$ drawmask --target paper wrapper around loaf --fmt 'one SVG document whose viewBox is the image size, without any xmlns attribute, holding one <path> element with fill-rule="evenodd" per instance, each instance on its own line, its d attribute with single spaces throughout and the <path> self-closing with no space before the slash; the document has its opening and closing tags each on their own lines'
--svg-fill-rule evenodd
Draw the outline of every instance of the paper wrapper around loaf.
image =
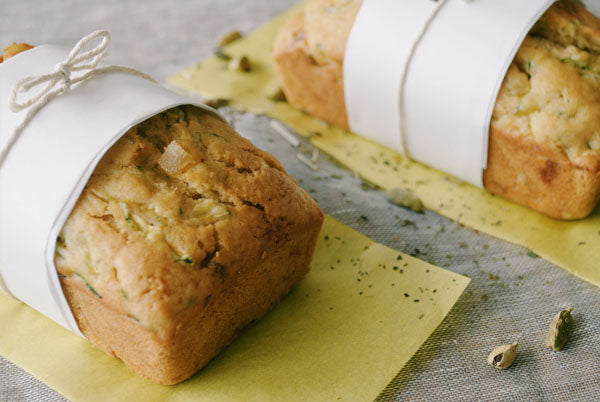
<svg viewBox="0 0 600 402">
<path fill-rule="evenodd" d="M 216 112 L 131 74 L 107 72 L 74 86 L 45 105 L 25 128 L 8 155 L 0 173 L 2 213 L 1 271 L 4 284 L 11 294 L 77 334 L 80 328 L 94 345 L 123 360 L 129 367 L 153 382 L 172 385 L 191 376 L 237 336 L 242 328 L 267 313 L 307 272 L 324 216 L 317 205 L 285 171 L 277 160 L 238 135 Z M 160 187 L 161 183 L 188 188 L 179 194 L 185 203 L 190 186 L 197 186 L 198 200 L 168 209 L 176 216 L 175 225 L 200 207 L 206 207 L 208 216 L 223 216 L 209 225 L 198 217 L 197 227 L 181 233 L 214 231 L 193 244 L 191 258 L 179 252 L 180 242 L 165 241 L 144 251 L 148 235 L 166 236 L 162 223 L 157 230 L 142 231 L 142 241 L 131 233 L 124 247 L 102 257 L 114 260 L 113 273 L 127 282 L 138 275 L 142 292 L 147 281 L 159 299 L 148 298 L 149 317 L 131 314 L 127 300 L 135 296 L 122 291 L 121 308 L 106 285 L 96 289 L 71 264 L 78 264 L 78 236 L 90 240 L 89 263 L 104 271 L 106 263 L 97 262 L 95 249 L 108 245 L 100 220 L 90 227 L 80 221 L 95 218 L 93 203 L 104 187 L 97 183 L 98 177 L 115 173 L 114 180 L 135 154 L 144 158 L 130 167 L 135 174 L 147 169 L 148 180 Z M 22 77 L 41 75 L 66 57 L 67 49 L 54 46 L 40 46 L 0 65 L 4 94 L 10 89 L 6 83 Z M 175 288 L 181 279 L 172 275 L 187 276 L 197 284 L 198 301 L 182 311 L 177 310 L 177 296 L 188 297 L 188 282 L 179 294 Z M 109 208 L 116 207 L 130 225 L 141 225 L 128 210 L 126 202 L 99 198 Z M 7 105 L 2 105 L 3 141 L 19 122 L 18 116 L 6 114 Z M 24 261 L 17 256 L 26 239 L 29 253 Z M 201 259 L 198 254 L 215 241 L 213 252 Z M 18 219 L 26 210 L 37 211 L 35 218 Z M 107 219 L 115 217 L 115 211 L 107 210 Z M 165 188 L 158 195 L 173 190 Z"/>
<path fill-rule="evenodd" d="M 80 333 L 61 289 L 54 263 L 56 240 L 63 225 L 100 158 L 130 127 L 166 109 L 183 104 L 193 104 L 212 113 L 216 113 L 209 108 L 165 89 L 140 77 L 123 73 L 106 73 L 80 84 L 48 103 L 25 128 L 8 155 L 0 171 L 0 272 L 7 288 L 14 296 L 73 332 Z M 24 77 L 41 75 L 54 71 L 54 66 L 64 60 L 70 49 L 61 46 L 43 45 L 15 56 L 0 65 L 0 139 L 5 142 L 15 126 L 21 122 L 25 112 L 15 113 L 9 110 L 8 99 L 12 84 Z"/>
</svg>

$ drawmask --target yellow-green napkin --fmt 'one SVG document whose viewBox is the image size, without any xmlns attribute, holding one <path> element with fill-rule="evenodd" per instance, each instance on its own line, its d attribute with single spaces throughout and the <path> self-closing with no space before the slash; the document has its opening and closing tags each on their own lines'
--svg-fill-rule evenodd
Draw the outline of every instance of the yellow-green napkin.
<svg viewBox="0 0 600 402">
<path fill-rule="evenodd" d="M 376 243 L 327 216 L 323 227 L 312 264 L 312 270 L 299 286 L 270 313 L 247 331 L 205 368 L 189 380 L 174 386 L 155 385 L 134 374 L 119 361 L 90 346 L 87 341 L 67 331 L 27 306 L 9 299 L 0 292 L 0 354 L 22 367 L 68 398 L 77 401 L 269 401 L 371 400 L 377 396 L 441 322 L 468 284 L 469 279 L 423 262 Z"/>
</svg>

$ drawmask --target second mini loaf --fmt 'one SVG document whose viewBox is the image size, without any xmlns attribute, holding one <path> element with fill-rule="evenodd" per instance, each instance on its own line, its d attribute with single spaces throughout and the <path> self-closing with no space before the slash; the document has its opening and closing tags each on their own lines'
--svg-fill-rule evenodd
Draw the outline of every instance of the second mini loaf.
<svg viewBox="0 0 600 402">
<path fill-rule="evenodd" d="M 533 28 L 521 46 L 506 76 L 495 105 L 489 136 L 488 168 L 483 173 L 484 186 L 492 192 L 555 218 L 564 219 L 583 218 L 592 212 L 600 199 L 600 56 L 600 21 L 578 2 L 563 0 L 553 5 Z M 344 97 L 342 68 L 346 43 L 362 1 L 356 0 L 310 0 L 302 12 L 294 16 L 281 28 L 274 45 L 274 58 L 282 87 L 290 104 L 331 123 L 348 128 Z"/>
</svg>

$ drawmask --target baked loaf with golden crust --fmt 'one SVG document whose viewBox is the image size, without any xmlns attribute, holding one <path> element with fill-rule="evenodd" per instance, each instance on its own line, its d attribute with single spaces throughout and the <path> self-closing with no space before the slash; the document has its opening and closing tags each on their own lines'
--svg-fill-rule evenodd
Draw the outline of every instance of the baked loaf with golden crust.
<svg viewBox="0 0 600 402">
<path fill-rule="evenodd" d="M 94 345 L 121 359 L 136 372 L 157 383 L 174 384 L 191 376 L 237 336 L 241 330 L 262 316 L 285 295 L 307 273 L 323 218 L 321 210 L 284 170 L 273 156 L 256 148 L 219 118 L 197 108 L 188 106 L 170 109 L 130 129 L 103 157 L 86 186 L 63 229 L 58 240 L 55 261 L 67 299 L 83 332 Z"/>
<path fill-rule="evenodd" d="M 489 191 L 558 219 L 576 219 L 585 217 L 593 211 L 600 197 L 600 21 L 576 1 L 564 0 L 554 4 L 533 28 L 523 43 L 508 71 L 496 102 L 490 129 L 488 167 L 483 173 L 484 185 Z M 348 129 L 348 123 L 344 100 L 342 67 L 346 43 L 355 18 L 361 4 L 361 0 L 310 0 L 302 12 L 292 17 L 281 29 L 274 43 L 274 58 L 283 90 L 289 103 L 322 119 Z"/>
<path fill-rule="evenodd" d="M 323 212 L 273 156 L 255 147 L 217 116 L 192 106 L 180 106 L 161 113 L 130 129 L 100 160 L 57 239 L 55 261 L 64 293 L 81 330 L 93 345 L 122 360 L 136 372 L 156 383 L 174 384 L 187 379 L 206 364 L 247 326 L 265 314 L 307 273 L 323 220 Z M 0 62 L 33 47 L 25 43 L 14 43 L 5 49 Z"/>
<path fill-rule="evenodd" d="M 191 376 L 237 336 L 242 329 L 264 315 L 307 273 L 323 218 L 321 210 L 284 170 L 273 156 L 256 148 L 219 118 L 197 108 L 186 106 L 168 110 L 130 129 L 101 159 L 58 238 L 55 261 L 65 294 L 81 330 L 94 345 L 121 359 L 133 370 L 154 382 L 165 384 L 177 383 Z"/>
</svg>

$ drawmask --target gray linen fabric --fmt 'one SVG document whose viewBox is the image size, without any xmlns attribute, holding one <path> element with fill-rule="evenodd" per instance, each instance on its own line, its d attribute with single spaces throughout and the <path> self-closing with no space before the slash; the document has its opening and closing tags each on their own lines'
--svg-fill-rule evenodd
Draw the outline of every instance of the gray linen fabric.
<svg viewBox="0 0 600 402">
<path fill-rule="evenodd" d="M 313 171 L 297 160 L 295 150 L 270 128 L 266 117 L 224 110 L 234 127 L 258 146 L 276 155 L 287 169 L 330 215 L 379 242 L 437 265 L 471 277 L 472 283 L 443 323 L 378 398 L 384 400 L 599 400 L 600 393 L 600 289 L 578 279 L 542 259 L 529 257 L 526 249 L 493 238 L 456 224 L 431 212 L 420 214 L 389 204 L 381 191 L 364 189 L 349 173 L 321 154 L 318 161 L 319 171 Z M 50 0 L 0 0 L 0 47 L 13 41 L 36 43 L 54 42 L 69 45 L 93 29 L 108 28 L 113 36 L 109 54 L 120 63 L 140 68 L 160 80 L 173 73 L 208 56 L 217 37 L 223 32 L 234 28 L 248 32 L 294 4 L 295 0 L 255 0 L 242 2 L 231 0 L 180 0 L 176 2 L 120 0 L 98 1 Z M 60 395 L 0 356 L 0 401 L 64 401 Z M 568 306 L 574 306 L 575 331 L 564 352 L 557 353 L 545 349 L 544 338 L 549 322 L 557 311 Z M 485 362 L 488 354 L 495 346 L 519 340 L 519 354 L 513 367 L 505 371 L 495 370 Z M 364 381 L 369 381 L 369 373 L 365 372 Z M 310 151 L 310 144 L 301 146 Z"/>
</svg>

